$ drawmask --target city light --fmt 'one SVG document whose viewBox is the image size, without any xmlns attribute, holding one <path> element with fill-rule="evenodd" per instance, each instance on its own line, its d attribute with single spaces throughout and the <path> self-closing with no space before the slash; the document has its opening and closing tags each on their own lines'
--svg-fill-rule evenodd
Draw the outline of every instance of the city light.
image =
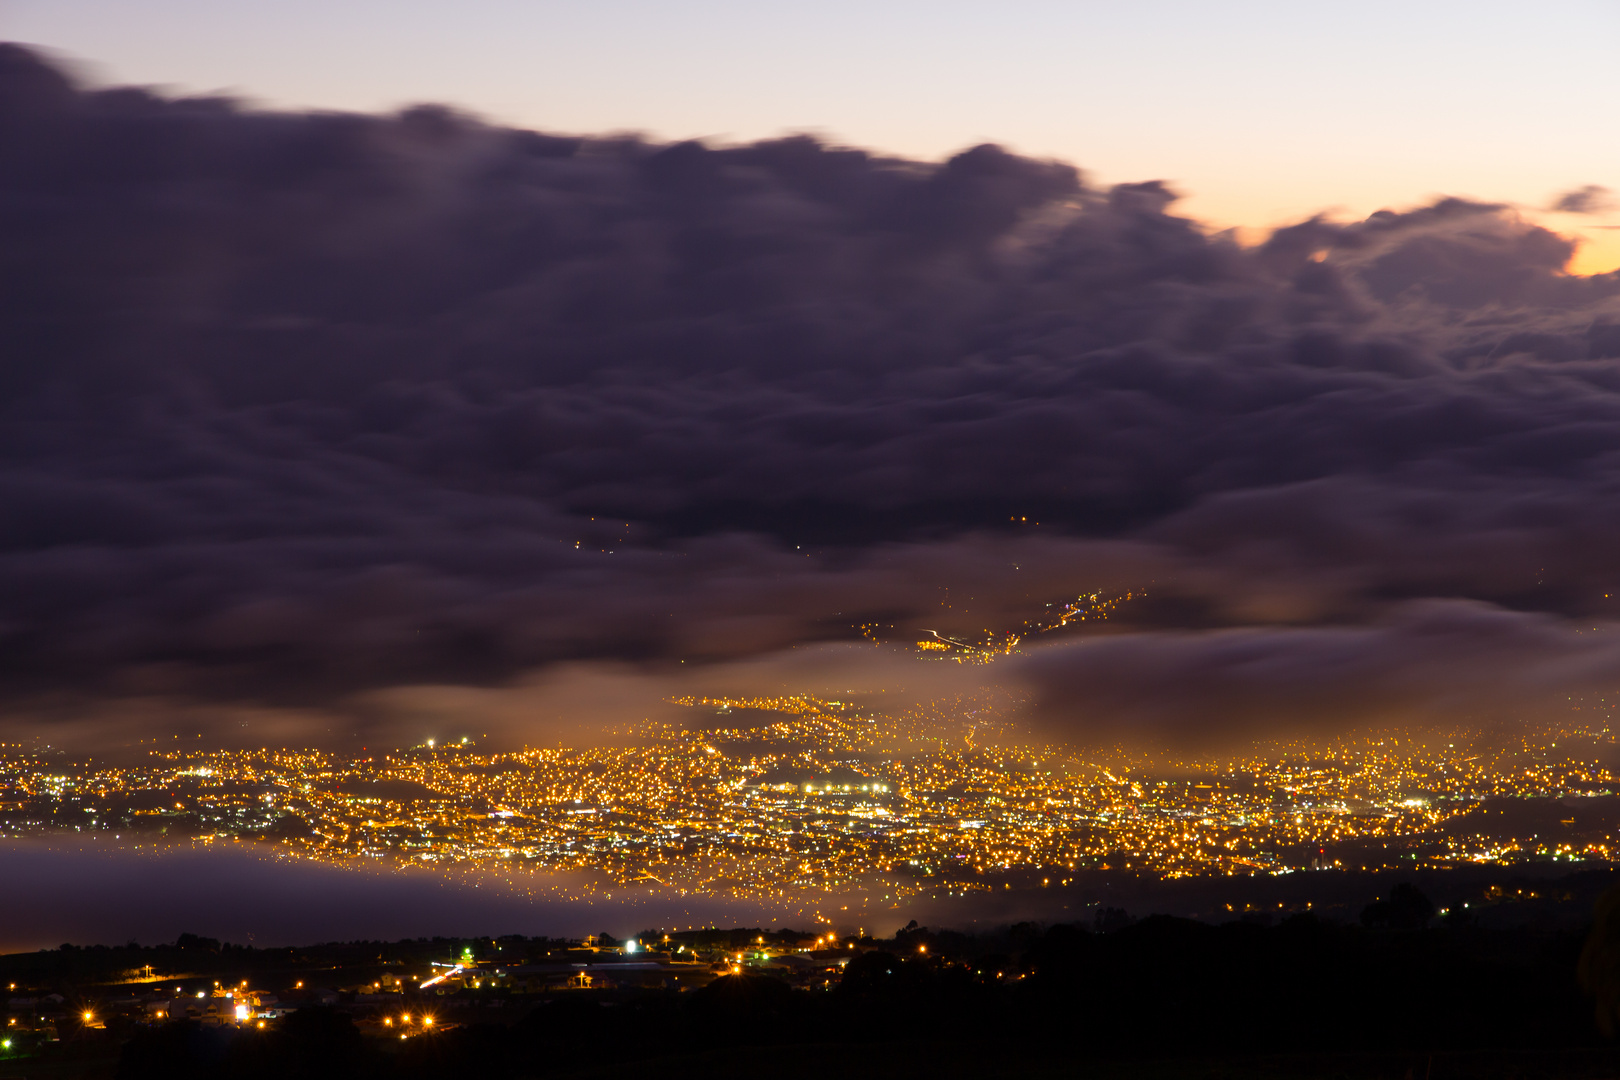
<svg viewBox="0 0 1620 1080">
<path fill-rule="evenodd" d="M 1027 741 L 1013 721 L 1016 703 L 998 692 L 977 692 L 896 710 L 805 696 L 677 699 L 678 707 L 752 714 L 755 727 L 691 730 L 649 722 L 631 729 L 635 745 L 487 753 L 469 744 L 356 756 L 323 751 L 161 751 L 136 764 L 74 763 L 11 746 L 0 748 L 0 779 L 31 820 L 44 820 L 67 798 L 112 829 L 149 816 L 153 825 L 201 823 L 206 838 L 259 837 L 278 822 L 294 822 L 275 842 L 297 856 L 338 864 L 365 861 L 461 870 L 567 873 L 570 894 L 595 899 L 617 890 L 777 899 L 860 892 L 886 903 L 1023 887 L 1066 888 L 1081 871 L 1118 869 L 1174 877 L 1410 866 L 1413 856 L 1430 866 L 1608 858 L 1620 849 L 1620 838 L 1588 831 L 1555 837 L 1512 816 L 1481 812 L 1492 799 L 1568 799 L 1620 790 L 1604 756 L 1616 740 L 1606 727 L 1571 724 L 1518 732 L 1509 740 L 1456 729 L 1422 740 L 1405 731 L 1376 732 L 1319 743 L 1274 742 L 1207 758 L 1087 751 Z M 131 792 L 183 790 L 178 809 L 127 809 Z M 463 975 L 475 962 L 469 946 L 459 967 L 423 977 L 424 989 Z M 356 795 L 385 782 L 408 783 L 413 796 Z M 830 930 L 815 945 L 834 947 Z M 631 938 L 623 952 L 646 951 Z"/>
</svg>

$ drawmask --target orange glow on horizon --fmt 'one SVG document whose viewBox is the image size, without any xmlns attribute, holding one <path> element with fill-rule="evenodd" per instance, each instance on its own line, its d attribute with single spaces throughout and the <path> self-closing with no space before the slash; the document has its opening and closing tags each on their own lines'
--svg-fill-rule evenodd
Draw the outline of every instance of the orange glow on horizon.
<svg viewBox="0 0 1620 1080">
<path fill-rule="evenodd" d="M 1558 230 L 1581 242 L 1567 268 L 1570 274 L 1585 276 L 1610 273 L 1620 270 L 1620 227 L 1608 227 L 1595 226 L 1579 230 Z"/>
<path fill-rule="evenodd" d="M 1577 276 L 1601 275 L 1620 271 L 1620 221 L 1610 216 L 1594 220 L 1518 207 L 1513 210 L 1527 223 L 1545 228 L 1576 244 L 1574 253 L 1565 268 L 1567 273 Z M 1312 213 L 1293 214 L 1269 212 L 1257 206 L 1218 204 L 1190 193 L 1188 198 L 1177 203 L 1170 212 L 1193 218 L 1210 234 L 1230 229 L 1237 242 L 1247 248 L 1263 244 L 1273 231 L 1310 219 Z M 1321 212 L 1330 220 L 1345 223 L 1363 219 L 1379 207 L 1365 208 L 1357 206 L 1329 208 Z M 1388 204 L 1399 213 L 1426 204 L 1427 199 Z"/>
</svg>

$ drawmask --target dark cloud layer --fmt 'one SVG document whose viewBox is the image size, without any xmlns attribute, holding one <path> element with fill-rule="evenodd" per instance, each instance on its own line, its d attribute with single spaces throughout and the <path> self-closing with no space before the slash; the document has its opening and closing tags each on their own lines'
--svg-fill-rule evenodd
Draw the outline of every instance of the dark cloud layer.
<svg viewBox="0 0 1620 1080">
<path fill-rule="evenodd" d="M 1553 201 L 1551 209 L 1559 212 L 1579 214 L 1599 214 L 1616 208 L 1617 204 L 1612 191 L 1602 186 L 1589 184 L 1562 194 Z"/>
<path fill-rule="evenodd" d="M 1373 625 L 1296 628 L 1240 628 L 1198 633 L 1127 634 L 1053 648 L 1031 658 L 1024 667 L 1039 689 L 1047 720 L 1068 731 L 1103 740 L 1152 736 L 1157 741 L 1188 745 L 1245 736 L 1319 736 L 1366 724 L 1394 727 L 1448 723 L 1489 731 L 1524 719 L 1545 720 L 1575 697 L 1596 696 L 1615 687 L 1620 666 L 1620 636 L 1576 631 L 1553 618 L 1458 601 L 1427 601 L 1400 606 Z"/>
<path fill-rule="evenodd" d="M 815 910 L 797 905 L 621 893 L 588 901 L 569 896 L 567 879 L 540 874 L 470 875 L 458 880 L 423 871 L 344 868 L 298 860 L 237 844 L 135 850 L 90 842 L 78 846 L 8 838 L 0 841 L 0 899 L 8 916 L 0 929 L 0 954 L 55 947 L 64 942 L 165 944 L 188 932 L 259 947 L 298 945 L 327 940 L 395 940 L 405 937 L 517 933 L 580 936 L 607 930 L 622 937 L 650 926 L 815 924 Z"/>
<path fill-rule="evenodd" d="M 259 113 L 227 101 L 79 88 L 25 49 L 0 49 L 0 685 L 10 697 L 169 694 L 307 703 L 402 682 L 497 682 L 562 659 L 709 660 L 851 635 L 853 624 L 1012 626 L 1050 600 L 1097 587 L 1148 591 L 1120 617 L 1140 630 L 1200 631 L 1245 625 L 1360 657 L 1411 601 L 1460 599 L 1584 624 L 1614 611 L 1620 518 L 1620 276 L 1568 277 L 1569 242 L 1496 206 L 1452 199 L 1355 223 L 1308 220 L 1248 249 L 1173 213 L 1174 194 L 1155 182 L 1096 189 L 1071 167 L 976 146 L 939 165 L 891 159 L 798 137 L 725 147 L 515 132 L 427 106 L 390 116 Z"/>
<path fill-rule="evenodd" d="M 1093 906 L 1096 898 L 1130 903 L 1132 911 L 1173 902 L 1176 910 L 1219 907 L 1219 902 L 1181 889 L 1164 895 L 1142 881 L 1093 883 L 1084 893 L 1039 889 L 962 896 L 918 897 L 901 907 L 855 893 L 766 900 L 666 895 L 642 888 L 584 899 L 569 896 L 566 878 L 520 872 L 447 878 L 443 873 L 335 866 L 291 859 L 241 844 L 134 850 L 96 842 L 52 844 L 0 838 L 0 895 L 7 917 L 0 925 L 0 954 L 54 948 L 64 942 L 155 945 L 189 933 L 260 947 L 304 945 L 319 941 L 386 940 L 423 936 L 529 935 L 582 937 L 603 931 L 623 937 L 649 927 L 768 926 L 891 934 L 913 919 L 933 925 L 995 927 L 1027 920 L 1064 921 Z"/>
</svg>

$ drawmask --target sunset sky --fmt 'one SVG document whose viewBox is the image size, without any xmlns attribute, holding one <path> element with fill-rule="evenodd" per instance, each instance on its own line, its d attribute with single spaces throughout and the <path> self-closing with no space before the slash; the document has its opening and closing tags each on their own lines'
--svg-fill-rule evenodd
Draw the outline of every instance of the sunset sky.
<svg viewBox="0 0 1620 1080">
<path fill-rule="evenodd" d="M 1620 36 L 1620 7 L 1603 0 L 1324 3 L 1049 0 L 967 3 L 956 0 L 834 0 L 808 5 L 729 0 L 560 2 L 556 0 L 287 0 L 270 4 L 227 0 L 0 0 L 0 37 L 46 46 L 99 80 L 231 93 L 274 106 L 375 110 L 424 101 L 446 102 L 499 121 L 556 132 L 642 131 L 661 137 L 748 140 L 796 130 L 910 158 L 937 159 L 983 140 L 1076 164 L 1103 183 L 1163 178 L 1188 198 L 1181 209 L 1211 225 L 1263 229 L 1324 211 L 1349 218 L 1446 194 L 1508 203 L 1583 243 L 1571 268 L 1587 273 L 1620 267 L 1620 213 L 1540 214 L 1556 194 L 1591 184 L 1620 190 L 1620 160 L 1610 136 L 1620 123 L 1612 48 Z"/>
<path fill-rule="evenodd" d="M 687 700 L 866 693 L 977 730 L 970 695 L 1004 691 L 1017 738 L 1188 754 L 1433 724 L 1537 733 L 1581 710 L 1608 718 L 1620 691 L 1620 306 L 1619 7 L 1605 3 L 1066 3 L 408 0 L 0 0 L 0 709 L 9 746 L 141 758 L 160 745 L 386 750 L 461 731 L 500 747 L 603 747 Z M 917 645 L 948 640 L 992 666 L 934 663 Z"/>
</svg>

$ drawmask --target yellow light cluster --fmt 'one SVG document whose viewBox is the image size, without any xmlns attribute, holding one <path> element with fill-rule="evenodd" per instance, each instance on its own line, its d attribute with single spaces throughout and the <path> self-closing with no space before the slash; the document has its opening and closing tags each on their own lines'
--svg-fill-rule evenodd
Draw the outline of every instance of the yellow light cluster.
<svg viewBox="0 0 1620 1080">
<path fill-rule="evenodd" d="M 749 728 L 646 726 L 634 746 L 487 753 L 453 740 L 385 754 L 350 755 L 280 750 L 154 753 L 136 766 L 64 763 L 0 746 L 0 802 L 25 808 L 0 821 L 120 831 L 120 839 L 138 842 L 164 821 L 183 822 L 215 838 L 262 838 L 303 856 L 335 862 L 377 860 L 435 868 L 570 871 L 568 890 L 596 895 L 646 890 L 736 896 L 777 896 L 861 889 L 890 903 L 914 895 L 1064 885 L 1086 868 L 1122 869 L 1164 875 L 1273 873 L 1333 866 L 1598 858 L 1620 849 L 1620 837 L 1589 833 L 1538 837 L 1485 809 L 1486 799 L 1599 791 L 1619 787 L 1599 752 L 1614 742 L 1607 728 L 1547 730 L 1504 743 L 1466 732 L 1392 732 L 1327 743 L 1278 743 L 1223 758 L 1185 760 L 1120 750 L 1099 754 L 1015 741 L 1014 698 L 989 690 L 895 710 L 867 698 L 831 701 L 808 696 L 684 699 L 677 703 L 721 717 L 741 708 L 778 717 Z M 135 794 L 174 791 L 169 809 L 121 809 Z"/>
</svg>

